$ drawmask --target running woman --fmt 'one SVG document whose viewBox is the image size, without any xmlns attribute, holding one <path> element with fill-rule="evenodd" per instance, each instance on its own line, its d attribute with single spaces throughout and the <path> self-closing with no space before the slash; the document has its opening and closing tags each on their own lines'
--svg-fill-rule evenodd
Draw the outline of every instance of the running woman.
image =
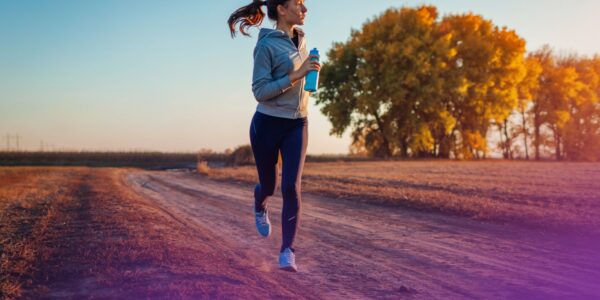
<svg viewBox="0 0 600 300">
<path fill-rule="evenodd" d="M 267 205 L 269 197 L 273 195 L 276 187 L 278 153 L 281 152 L 282 162 L 281 190 L 283 199 L 282 219 L 282 243 L 279 255 L 279 269 L 296 272 L 294 240 L 298 228 L 301 203 L 301 177 L 306 154 L 308 134 L 307 105 L 310 93 L 304 90 L 305 75 L 312 70 L 320 71 L 320 63 L 311 60 L 306 49 L 306 42 L 303 31 L 296 26 L 303 25 L 307 10 L 303 0 L 255 0 L 250 4 L 240 8 L 231 15 L 228 22 L 232 37 L 235 37 L 237 28 L 244 35 L 249 36 L 247 30 L 252 26 L 260 26 L 265 16 L 261 6 L 266 6 L 268 18 L 275 22 L 275 29 L 261 28 L 254 52 L 254 62 L 252 84 L 252 90 L 258 104 L 250 125 L 250 140 L 256 164 L 259 181 L 254 190 L 254 214 L 257 230 L 262 237 L 269 237 L 271 230 Z"/>
</svg>

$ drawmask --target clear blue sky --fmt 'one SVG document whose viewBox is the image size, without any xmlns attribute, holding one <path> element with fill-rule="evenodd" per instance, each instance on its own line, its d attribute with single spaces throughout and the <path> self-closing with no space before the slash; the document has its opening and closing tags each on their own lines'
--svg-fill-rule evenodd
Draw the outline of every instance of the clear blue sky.
<svg viewBox="0 0 600 300">
<path fill-rule="evenodd" d="M 256 37 L 231 39 L 225 22 L 231 11 L 251 1 L 133 0 L 0 0 L 0 137 L 0 150 L 6 147 L 5 134 L 20 134 L 20 149 L 39 150 L 41 142 L 56 149 L 190 151 L 209 148 L 219 151 L 249 142 L 248 128 L 256 103 L 251 92 L 252 52 Z M 358 29 L 368 19 L 390 7 L 413 6 L 424 2 L 436 5 L 442 14 L 472 11 L 517 31 L 528 43 L 528 50 L 534 50 L 546 42 L 560 51 L 573 51 L 588 55 L 600 52 L 600 41 L 598 37 L 600 0 L 561 1 L 555 0 L 504 1 L 478 0 L 426 1 L 356 0 L 305 0 L 309 10 L 305 28 L 310 47 L 318 47 L 324 54 L 334 41 L 346 41 L 352 28 Z M 309 153 L 346 153 L 350 142 L 349 137 L 337 138 L 328 135 L 330 125 L 311 99 L 309 114 Z M 272 27 L 267 20 L 262 26 Z"/>
</svg>

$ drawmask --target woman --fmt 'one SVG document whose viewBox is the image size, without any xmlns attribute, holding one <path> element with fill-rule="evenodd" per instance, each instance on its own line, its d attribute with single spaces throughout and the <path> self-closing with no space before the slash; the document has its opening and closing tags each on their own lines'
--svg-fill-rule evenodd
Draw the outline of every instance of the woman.
<svg viewBox="0 0 600 300">
<path fill-rule="evenodd" d="M 248 36 L 247 29 L 252 26 L 260 26 L 265 16 L 261 6 L 266 5 L 268 17 L 276 23 L 276 29 L 261 28 L 254 52 L 254 63 L 252 89 L 258 104 L 250 126 L 250 140 L 256 163 L 259 181 L 254 190 L 254 212 L 257 229 L 260 235 L 266 237 L 270 235 L 271 225 L 268 217 L 267 200 L 274 192 L 276 186 L 278 153 L 281 152 L 282 162 L 282 173 L 281 188 L 283 200 L 282 221 L 282 243 L 279 256 L 279 269 L 296 272 L 295 250 L 292 246 L 298 226 L 301 198 L 301 176 L 307 148 L 307 105 L 309 92 L 304 91 L 304 76 L 312 70 L 320 71 L 320 64 L 316 61 L 312 61 L 308 55 L 303 31 L 295 26 L 303 25 L 307 11 L 303 0 L 254 0 L 252 3 L 237 10 L 229 17 L 228 24 L 233 38 L 238 26 L 241 33 Z"/>
</svg>

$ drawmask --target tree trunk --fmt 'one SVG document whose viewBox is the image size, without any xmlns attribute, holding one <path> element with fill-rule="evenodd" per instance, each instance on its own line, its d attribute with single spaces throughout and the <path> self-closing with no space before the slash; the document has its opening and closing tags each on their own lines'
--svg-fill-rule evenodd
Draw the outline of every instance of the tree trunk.
<svg viewBox="0 0 600 300">
<path fill-rule="evenodd" d="M 383 140 L 382 147 L 384 150 L 385 151 L 381 152 L 383 158 L 389 158 L 391 155 L 390 151 L 389 142 L 385 136 L 383 136 Z"/>
<path fill-rule="evenodd" d="M 508 119 L 504 120 L 504 126 L 505 146 L 505 159 L 512 159 L 511 147 L 512 145 L 511 138 L 509 137 L 507 128 L 508 126 Z"/>
<path fill-rule="evenodd" d="M 535 160 L 540 160 L 540 126 L 541 128 L 539 111 L 535 107 L 534 112 L 534 138 L 535 156 Z"/>
<path fill-rule="evenodd" d="M 526 117 L 525 110 L 524 106 L 521 106 L 521 110 L 520 111 L 522 118 L 522 131 L 524 139 L 524 143 L 526 158 L 526 160 L 529 160 L 528 147 L 528 131 L 526 125 Z"/>
<path fill-rule="evenodd" d="M 506 142 L 504 138 L 503 131 L 503 124 L 501 123 L 496 123 L 497 127 L 498 127 L 500 140 L 500 144 L 502 151 L 503 157 L 504 159 L 508 159 L 508 154 L 506 148 Z"/>
<path fill-rule="evenodd" d="M 378 126 L 378 130 L 380 131 L 382 138 L 383 139 L 382 146 L 384 149 L 384 153 L 382 153 L 385 159 L 391 157 L 391 153 L 390 144 L 388 139 L 385 133 L 383 122 L 382 123 L 381 119 L 377 113 L 374 114 Z"/>
<path fill-rule="evenodd" d="M 401 157 L 404 158 L 408 158 L 408 143 L 406 139 L 407 138 L 402 138 L 400 142 L 401 150 Z"/>
<path fill-rule="evenodd" d="M 560 161 L 561 159 L 562 161 L 561 144 L 561 136 L 558 128 L 555 127 L 554 130 L 555 134 L 555 148 L 556 154 L 555 152 L 556 160 Z"/>
<path fill-rule="evenodd" d="M 449 159 L 450 157 L 451 146 L 450 144 L 451 140 L 450 136 L 445 135 L 443 133 L 439 142 L 437 157 L 442 158 Z"/>
</svg>

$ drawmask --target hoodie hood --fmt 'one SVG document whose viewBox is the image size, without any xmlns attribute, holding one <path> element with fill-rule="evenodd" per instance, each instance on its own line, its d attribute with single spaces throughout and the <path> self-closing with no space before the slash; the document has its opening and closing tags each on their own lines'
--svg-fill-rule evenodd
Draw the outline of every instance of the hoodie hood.
<svg viewBox="0 0 600 300">
<path fill-rule="evenodd" d="M 259 41 L 267 37 L 268 36 L 272 37 L 276 37 L 285 38 L 286 36 L 284 32 L 279 30 L 267 28 L 261 28 L 259 32 L 259 34 L 258 41 Z"/>
<path fill-rule="evenodd" d="M 285 39 L 289 38 L 286 33 L 281 30 L 275 29 L 265 28 L 261 28 L 259 32 L 258 41 L 260 41 L 265 38 L 268 37 L 284 38 Z M 299 28 L 294 28 L 299 37 L 299 39 L 304 36 L 304 32 Z"/>
</svg>

